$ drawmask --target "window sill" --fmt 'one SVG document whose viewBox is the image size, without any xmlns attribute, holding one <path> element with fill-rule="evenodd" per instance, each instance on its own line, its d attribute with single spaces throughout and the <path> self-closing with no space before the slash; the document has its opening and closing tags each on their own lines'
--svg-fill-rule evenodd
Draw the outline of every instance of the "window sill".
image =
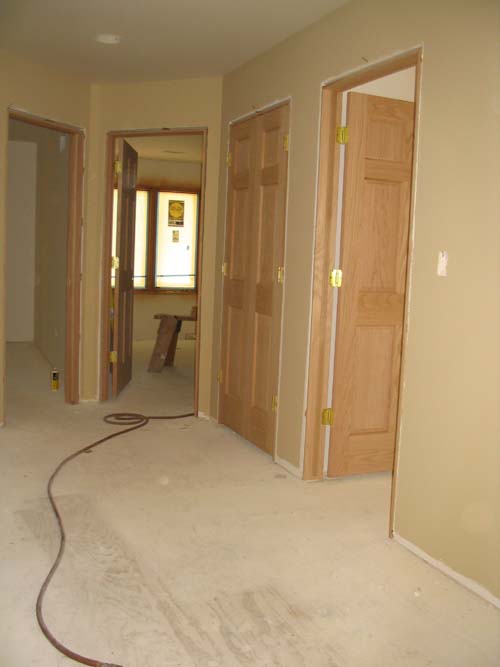
<svg viewBox="0 0 500 667">
<path fill-rule="evenodd" d="M 172 295 L 197 296 L 197 289 L 176 289 L 174 288 L 170 289 L 166 288 L 148 289 L 134 289 L 134 295 Z"/>
</svg>

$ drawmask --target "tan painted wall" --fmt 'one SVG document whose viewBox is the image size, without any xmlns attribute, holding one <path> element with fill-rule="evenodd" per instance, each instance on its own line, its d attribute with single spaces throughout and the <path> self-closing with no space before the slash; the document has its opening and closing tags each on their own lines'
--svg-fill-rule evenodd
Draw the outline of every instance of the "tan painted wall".
<svg viewBox="0 0 500 667">
<path fill-rule="evenodd" d="M 69 144 L 67 134 L 65 146 L 60 150 L 59 140 L 63 135 L 57 132 L 18 121 L 10 121 L 10 138 L 35 142 L 37 148 L 36 175 L 35 257 L 34 304 L 34 343 L 53 368 L 63 371 L 65 362 L 67 235 L 68 214 L 69 156 Z"/>
<path fill-rule="evenodd" d="M 88 219 L 92 221 L 87 230 L 84 263 L 84 287 L 82 344 L 84 364 L 82 371 L 82 398 L 95 400 L 98 390 L 99 342 L 94 332 L 99 328 L 100 274 L 96 269 L 96 257 L 101 257 L 104 206 L 105 164 L 105 151 L 106 133 L 111 130 L 196 127 L 208 127 L 207 174 L 203 252 L 203 269 L 200 357 L 200 383 L 199 406 L 201 412 L 208 413 L 210 402 L 210 380 L 212 373 L 213 323 L 213 304 L 215 273 L 215 253 L 217 210 L 217 182 L 219 173 L 220 123 L 222 84 L 222 78 L 207 78 L 160 82 L 92 86 L 92 103 L 89 149 Z"/>
<path fill-rule="evenodd" d="M 199 188 L 201 183 L 201 165 L 196 163 L 162 160 L 145 159 L 140 158 L 138 168 L 138 183 L 159 187 L 179 188 L 194 189 Z"/>
<path fill-rule="evenodd" d="M 296 467 L 301 465 L 310 306 L 320 88 L 321 82 L 373 61 L 424 43 L 421 124 L 417 185 L 414 262 L 412 266 L 410 324 L 402 409 L 403 417 L 399 479 L 396 507 L 396 531 L 428 553 L 500 595 L 500 427 L 499 423 L 500 387 L 500 297 L 499 111 L 498 4 L 492 0 L 418 0 L 354 0 L 331 15 L 224 78 L 222 147 L 226 146 L 228 121 L 279 98 L 292 97 L 284 327 L 277 453 Z M 447 248 L 450 258 L 449 278 L 436 277 L 437 252 Z M 217 263 L 222 260 L 224 208 L 221 198 Z M 225 190 L 225 168 L 221 168 L 220 196 Z M 214 359 L 218 359 L 218 335 L 214 337 Z M 215 305 L 220 314 L 220 281 Z"/>
<path fill-rule="evenodd" d="M 373 81 L 352 88 L 350 92 L 355 92 L 386 97 L 394 99 L 404 100 L 413 102 L 415 99 L 415 85 L 416 67 L 411 68 L 391 74 Z"/>
<path fill-rule="evenodd" d="M 88 126 L 89 112 L 89 85 L 75 76 L 69 76 L 51 69 L 22 59 L 4 51 L 0 51 L 0 316 L 0 422 L 4 422 L 5 368 L 5 253 L 6 209 L 7 144 L 8 138 L 8 109 L 10 105 L 40 116 L 84 127 Z"/>
<path fill-rule="evenodd" d="M 8 140 L 8 163 L 7 222 L 7 237 L 6 284 L 8 288 L 6 302 L 6 340 L 10 342 L 33 341 L 34 335 L 35 251 L 36 185 L 37 145 L 33 142 L 15 141 Z"/>
</svg>

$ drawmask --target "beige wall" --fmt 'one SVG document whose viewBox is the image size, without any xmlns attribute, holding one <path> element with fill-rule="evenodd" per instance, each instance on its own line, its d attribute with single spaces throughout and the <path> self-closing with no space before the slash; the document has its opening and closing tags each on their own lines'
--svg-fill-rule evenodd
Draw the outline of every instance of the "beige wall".
<svg viewBox="0 0 500 667">
<path fill-rule="evenodd" d="M 415 66 L 411 68 L 391 74 L 355 87 L 350 90 L 350 92 L 355 92 L 386 97 L 394 99 L 409 101 L 414 101 L 415 97 L 415 81 L 416 71 Z"/>
<path fill-rule="evenodd" d="M 318 120 L 321 82 L 373 61 L 424 44 L 424 57 L 413 264 L 411 268 L 410 319 L 402 409 L 401 453 L 396 508 L 396 531 L 432 556 L 500 595 L 500 465 L 499 452 L 500 288 L 499 111 L 498 5 L 495 1 L 443 0 L 354 0 L 331 15 L 224 78 L 222 147 L 226 143 L 228 121 L 278 99 L 291 96 L 291 130 L 283 342 L 277 453 L 295 467 L 301 467 L 311 293 L 311 280 L 318 145 Z M 438 250 L 448 249 L 450 260 L 448 279 L 435 276 Z M 217 262 L 222 261 L 224 206 L 221 196 Z M 218 279 L 216 330 L 220 322 L 220 283 Z M 225 170 L 222 166 L 219 194 L 225 192 Z M 218 330 L 214 339 L 214 359 L 218 359 Z M 213 398 L 217 391 L 213 376 Z"/>
<path fill-rule="evenodd" d="M 98 393 L 99 341 L 95 334 L 99 327 L 100 275 L 96 268 L 96 257 L 101 258 L 104 203 L 106 133 L 111 130 L 199 127 L 208 127 L 207 172 L 203 249 L 199 409 L 208 414 L 210 402 L 210 380 L 212 373 L 213 323 L 213 302 L 215 275 L 215 252 L 217 209 L 217 182 L 219 173 L 220 123 L 222 84 L 222 78 L 206 78 L 159 82 L 92 86 L 91 98 L 92 102 L 88 164 L 89 177 L 86 240 L 84 263 L 84 285 L 82 351 L 84 362 L 82 370 L 82 398 L 95 399 Z"/>
<path fill-rule="evenodd" d="M 65 122 L 81 127 L 88 126 L 89 110 L 89 85 L 76 76 L 69 76 L 46 67 L 27 61 L 4 51 L 0 51 L 0 315 L 0 422 L 4 422 L 5 368 L 5 271 L 6 196 L 8 123 L 8 107 L 12 106 L 39 116 Z"/>
<path fill-rule="evenodd" d="M 7 287 L 6 310 L 6 340 L 10 342 L 33 341 L 34 337 L 35 249 L 36 189 L 37 157 L 37 147 L 34 142 L 8 141 L 8 148 L 7 229 L 7 238 L 6 283 Z"/>
<path fill-rule="evenodd" d="M 140 158 L 138 168 L 138 183 L 144 185 L 148 185 L 156 187 L 183 188 L 187 189 L 191 188 L 196 189 L 200 188 L 201 180 L 201 164 L 197 163 L 175 161 L 146 159 Z"/>
</svg>

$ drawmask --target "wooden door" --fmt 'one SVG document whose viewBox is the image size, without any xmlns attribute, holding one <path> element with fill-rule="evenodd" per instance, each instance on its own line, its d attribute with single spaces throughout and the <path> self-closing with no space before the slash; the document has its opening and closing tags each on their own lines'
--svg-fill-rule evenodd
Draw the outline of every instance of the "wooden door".
<svg viewBox="0 0 500 667">
<path fill-rule="evenodd" d="M 116 269 L 115 276 L 114 303 L 113 342 L 112 348 L 115 354 L 115 358 L 112 365 L 113 386 L 112 391 L 114 398 L 118 395 L 131 379 L 132 373 L 133 311 L 133 294 L 134 254 L 135 228 L 136 189 L 138 154 L 124 139 L 117 139 L 117 145 L 118 183 L 117 224 L 116 247 L 119 265 Z"/>
<path fill-rule="evenodd" d="M 333 408 L 334 422 L 331 428 L 328 473 L 332 477 L 353 474 L 392 470 L 394 455 L 399 391 L 402 337 L 406 283 L 414 124 L 414 103 L 355 93 L 349 93 L 347 119 L 349 135 L 345 159 L 341 252 L 343 280 L 339 295 L 333 393 Z"/>
<path fill-rule="evenodd" d="M 283 270 L 287 169 L 288 106 L 282 106 L 231 127 L 230 148 L 231 163 L 228 176 L 227 213 L 224 269 L 223 318 L 219 404 L 219 420 L 269 453 L 273 451 L 275 431 L 281 326 L 282 280 L 278 280 L 278 269 L 282 278 Z"/>
<path fill-rule="evenodd" d="M 246 344 L 250 349 L 249 369 L 247 384 L 248 389 L 247 418 L 245 437 L 268 453 L 273 454 L 278 394 L 278 383 L 282 301 L 284 270 L 284 244 L 288 156 L 284 142 L 288 134 L 288 106 L 282 106 L 256 117 L 258 147 L 254 183 L 253 234 L 251 248 L 249 308 L 249 326 Z"/>
<path fill-rule="evenodd" d="M 256 126 L 253 119 L 231 126 L 229 153 L 231 157 L 231 164 L 228 171 L 228 180 L 225 249 L 223 297 L 223 330 L 221 352 L 221 370 L 219 398 L 219 421 L 242 435 L 245 431 L 246 407 L 248 400 L 247 373 L 249 353 L 248 340 L 248 308 L 250 285 L 250 248 L 253 231 L 252 218 L 254 191 L 253 176 L 256 158 Z"/>
</svg>

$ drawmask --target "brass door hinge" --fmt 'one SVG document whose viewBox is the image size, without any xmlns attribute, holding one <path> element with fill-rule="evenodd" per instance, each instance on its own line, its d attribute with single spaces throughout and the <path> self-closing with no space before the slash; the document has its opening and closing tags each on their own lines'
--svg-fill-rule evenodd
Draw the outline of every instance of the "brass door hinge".
<svg viewBox="0 0 500 667">
<path fill-rule="evenodd" d="M 277 395 L 273 395 L 272 399 L 272 403 L 271 407 L 273 412 L 277 412 L 278 404 L 278 397 Z"/>
<path fill-rule="evenodd" d="M 277 280 L 278 284 L 283 284 L 284 282 L 284 268 L 283 266 L 279 266 L 277 269 Z"/>
<path fill-rule="evenodd" d="M 289 150 L 289 135 L 288 133 L 284 135 L 283 140 L 283 150 L 286 152 L 290 151 Z"/>
<path fill-rule="evenodd" d="M 113 363 L 117 363 L 118 360 L 117 351 L 115 350 L 111 351 L 110 350 L 109 359 L 112 364 Z"/>
<path fill-rule="evenodd" d="M 333 412 L 332 408 L 324 408 L 322 412 L 321 422 L 323 426 L 329 425 L 333 425 Z"/>
<path fill-rule="evenodd" d="M 336 129 L 336 142 L 339 144 L 344 144 L 348 143 L 349 136 L 348 133 L 348 127 L 346 126 L 338 126 Z"/>
<path fill-rule="evenodd" d="M 219 384 L 222 384 L 223 378 L 223 373 L 222 369 L 219 369 L 217 375 L 217 380 Z"/>
<path fill-rule="evenodd" d="M 232 153 L 228 151 L 226 159 L 227 165 L 229 167 L 233 166 L 232 165 Z"/>
<path fill-rule="evenodd" d="M 119 160 L 115 160 L 114 165 L 114 173 L 117 175 L 121 174 L 123 170 L 123 165 L 121 161 Z"/>
<path fill-rule="evenodd" d="M 341 287 L 342 283 L 342 270 L 338 269 L 335 269 L 330 272 L 329 277 L 329 282 L 332 287 Z"/>
<path fill-rule="evenodd" d="M 228 264 L 226 261 L 222 263 L 221 271 L 223 276 L 227 276 L 228 274 Z"/>
<path fill-rule="evenodd" d="M 113 255 L 111 263 L 112 268 L 116 270 L 119 269 L 120 264 L 119 257 Z"/>
</svg>

